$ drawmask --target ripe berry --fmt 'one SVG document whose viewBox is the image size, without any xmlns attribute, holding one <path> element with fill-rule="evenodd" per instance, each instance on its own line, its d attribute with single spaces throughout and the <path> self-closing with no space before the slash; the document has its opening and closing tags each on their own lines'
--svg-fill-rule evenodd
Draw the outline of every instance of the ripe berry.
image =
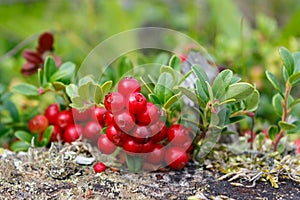
<svg viewBox="0 0 300 200">
<path fill-rule="evenodd" d="M 104 116 L 103 116 L 105 124 L 108 125 L 112 125 L 114 122 L 114 115 L 110 112 L 106 111 L 108 112 L 105 112 Z"/>
<path fill-rule="evenodd" d="M 86 138 L 90 140 L 96 140 L 100 135 L 101 129 L 102 129 L 98 122 L 92 121 L 91 121 L 87 123 L 84 128 L 83 135 Z"/>
<path fill-rule="evenodd" d="M 169 128 L 167 132 L 168 138 L 169 141 L 174 145 L 181 145 L 183 142 L 184 141 L 188 140 L 190 136 L 189 137 L 189 132 L 187 128 L 184 126 L 180 124 L 175 124 L 170 127 Z"/>
<path fill-rule="evenodd" d="M 138 81 L 135 79 L 131 77 L 127 77 L 123 78 L 119 83 L 118 86 L 118 92 L 125 96 L 127 96 L 131 93 L 136 92 L 140 92 L 141 88 L 141 87 Z"/>
<path fill-rule="evenodd" d="M 115 126 L 124 132 L 128 134 L 130 134 L 130 130 L 132 130 L 133 129 L 135 125 L 135 120 L 136 122 L 134 115 L 126 111 L 119 113 L 115 115 L 114 116 L 114 122 Z"/>
<path fill-rule="evenodd" d="M 105 171 L 106 169 L 106 167 L 104 163 L 100 162 L 97 163 L 93 166 L 95 173 L 100 173 Z"/>
<path fill-rule="evenodd" d="M 152 124 L 158 121 L 160 117 L 160 112 L 157 106 L 152 103 L 148 102 L 146 106 L 146 111 L 142 113 L 137 114 L 136 117 L 137 121 L 140 123 L 145 125 Z"/>
<path fill-rule="evenodd" d="M 142 153 L 147 153 L 152 152 L 155 144 L 150 140 L 146 143 L 144 144 L 143 145 Z"/>
<path fill-rule="evenodd" d="M 149 129 L 150 129 L 152 138 L 151 138 L 154 143 L 156 143 L 160 142 L 164 139 L 166 138 L 167 134 L 167 128 L 164 122 L 160 120 L 150 126 Z"/>
<path fill-rule="evenodd" d="M 87 121 L 87 120 L 91 119 L 91 111 L 92 111 L 91 109 L 87 109 L 83 111 L 78 110 L 74 108 L 72 108 L 71 111 L 73 115 L 73 118 L 76 123 L 81 122 Z"/>
<path fill-rule="evenodd" d="M 83 129 L 80 125 L 70 124 L 72 125 L 68 125 L 65 130 L 63 136 L 65 142 L 70 143 L 77 140 L 82 134 L 83 133 Z"/>
<path fill-rule="evenodd" d="M 142 125 L 138 125 L 138 127 L 137 125 L 133 131 L 132 130 L 132 135 L 135 141 L 141 144 L 143 144 L 147 142 L 148 141 L 149 141 L 151 134 L 147 127 Z"/>
<path fill-rule="evenodd" d="M 159 144 L 155 144 L 152 151 L 147 155 L 147 161 L 153 164 L 161 164 L 163 161 L 165 152 L 164 148 L 165 147 Z"/>
<path fill-rule="evenodd" d="M 67 110 L 65 110 L 58 113 L 57 117 L 56 122 L 55 124 L 59 126 L 61 129 L 65 129 L 68 125 L 74 124 L 74 122 L 73 117 L 71 112 Z"/>
<path fill-rule="evenodd" d="M 143 94 L 135 92 L 130 94 L 129 93 L 128 102 L 128 108 L 129 112 L 135 114 L 142 113 L 146 111 L 147 101 Z"/>
<path fill-rule="evenodd" d="M 117 146 L 110 141 L 107 137 L 105 133 L 104 135 L 101 135 L 98 140 L 98 149 L 104 154 L 111 154 L 116 150 Z"/>
<path fill-rule="evenodd" d="M 124 142 L 123 147 L 123 148 L 126 152 L 127 150 L 127 153 L 141 153 L 143 149 L 143 145 L 136 142 L 131 138 L 129 138 Z"/>
<path fill-rule="evenodd" d="M 104 105 L 107 111 L 112 112 L 114 114 L 124 109 L 125 105 L 125 101 L 123 95 L 121 93 L 115 92 L 111 92 L 113 93 L 108 93 L 105 97 L 104 101 Z"/>
<path fill-rule="evenodd" d="M 173 169 L 175 169 L 179 170 L 183 168 L 184 168 L 188 161 L 188 156 L 184 149 L 183 149 L 179 147 L 175 147 L 175 146 L 167 149 L 165 153 L 165 161 L 167 165 Z"/>
<path fill-rule="evenodd" d="M 35 133 L 40 133 L 47 129 L 48 125 L 48 119 L 43 115 L 38 115 L 34 117 L 29 121 L 28 127 L 30 131 L 30 132 Z"/>
<path fill-rule="evenodd" d="M 60 111 L 59 105 L 56 103 L 54 104 L 52 104 L 47 107 L 44 113 L 45 116 L 48 120 L 49 124 L 55 124 L 56 122 L 57 116 Z"/>
<path fill-rule="evenodd" d="M 53 130 L 50 138 L 50 142 L 54 142 L 60 140 L 58 139 L 62 140 L 63 139 L 63 135 L 61 130 L 58 126 L 54 125 L 53 128 Z"/>
<path fill-rule="evenodd" d="M 95 107 L 93 110 L 93 116 L 99 123 L 102 127 L 105 125 L 104 118 L 105 112 L 106 114 L 106 109 L 104 108 L 99 107 Z"/>
<path fill-rule="evenodd" d="M 109 125 L 106 131 L 106 135 L 108 139 L 116 145 L 120 146 L 122 142 L 122 132 L 116 128 L 114 127 L 116 126 L 110 125 Z"/>
</svg>

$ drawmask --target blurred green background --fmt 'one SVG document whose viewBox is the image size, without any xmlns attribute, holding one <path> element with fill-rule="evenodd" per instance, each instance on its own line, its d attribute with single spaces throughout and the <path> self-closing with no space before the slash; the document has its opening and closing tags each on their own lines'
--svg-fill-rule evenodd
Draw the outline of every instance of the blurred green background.
<svg viewBox="0 0 300 200">
<path fill-rule="evenodd" d="M 169 28 L 186 34 L 200 43 L 214 59 L 217 65 L 232 69 L 246 81 L 256 84 L 261 93 L 261 107 L 258 112 L 259 116 L 267 118 L 271 121 L 275 121 L 277 117 L 273 115 L 270 102 L 273 92 L 270 85 L 265 79 L 264 71 L 268 69 L 281 79 L 280 75 L 281 63 L 278 51 L 278 46 L 286 46 L 291 52 L 299 49 L 300 28 L 299 24 L 300 12 L 300 5 L 298 0 L 270 0 L 266 1 L 256 0 L 188 0 L 155 0 L 149 1 L 129 0 L 18 0 L 0 0 L 0 83 L 8 87 L 16 79 L 30 82 L 32 78 L 25 78 L 21 76 L 20 70 L 25 61 L 21 54 L 24 48 L 35 49 L 39 34 L 46 31 L 54 32 L 55 42 L 55 53 L 61 57 L 63 61 L 71 61 L 79 65 L 92 49 L 102 41 L 119 32 L 134 28 L 152 26 Z"/>
</svg>

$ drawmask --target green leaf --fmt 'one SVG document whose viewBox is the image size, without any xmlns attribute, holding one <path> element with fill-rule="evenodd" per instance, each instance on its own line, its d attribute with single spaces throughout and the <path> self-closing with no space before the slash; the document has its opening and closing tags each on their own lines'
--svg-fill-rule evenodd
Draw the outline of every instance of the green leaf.
<svg viewBox="0 0 300 200">
<path fill-rule="evenodd" d="M 192 66 L 191 67 L 191 68 L 193 72 L 197 78 L 197 81 L 198 79 L 200 84 L 202 88 L 202 89 L 208 97 L 208 89 L 206 83 L 205 83 L 206 81 L 209 82 L 209 80 L 206 73 L 205 72 L 202 68 L 202 67 L 198 65 L 194 65 Z"/>
<path fill-rule="evenodd" d="M 287 122 L 283 121 L 279 121 L 279 125 L 282 130 L 286 131 L 290 131 L 295 129 L 298 127 L 294 124 L 291 124 Z"/>
<path fill-rule="evenodd" d="M 168 62 L 169 58 L 169 54 L 167 53 L 163 53 L 165 52 L 161 53 L 156 57 L 156 58 L 154 62 L 155 63 L 161 64 L 162 65 L 166 65 Z"/>
<path fill-rule="evenodd" d="M 288 79 L 289 83 L 292 85 L 294 85 L 299 82 L 300 76 L 300 72 L 298 72 L 296 73 L 291 75 Z"/>
<path fill-rule="evenodd" d="M 9 112 L 14 122 L 18 122 L 20 121 L 19 114 L 18 110 L 14 103 L 11 101 L 5 101 L 4 104 L 5 107 Z"/>
<path fill-rule="evenodd" d="M 271 140 L 274 140 L 276 137 L 278 133 L 278 127 L 274 125 L 273 125 L 269 127 L 268 131 L 268 135 Z"/>
<path fill-rule="evenodd" d="M 205 104 L 204 101 L 200 98 L 192 91 L 189 89 L 182 86 L 178 86 L 178 89 L 188 98 L 193 102 L 194 102 L 195 105 L 198 105 L 203 108 L 204 107 L 206 106 L 206 102 Z"/>
<path fill-rule="evenodd" d="M 112 83 L 112 81 L 108 81 L 104 82 L 101 86 L 102 94 L 105 95 L 109 92 L 112 86 L 113 81 Z"/>
<path fill-rule="evenodd" d="M 176 73 L 173 68 L 170 68 L 172 67 L 162 65 L 160 68 L 160 74 L 165 73 L 169 73 L 172 77 L 173 80 L 176 80 L 177 78 Z"/>
<path fill-rule="evenodd" d="M 15 134 L 15 136 L 19 139 L 24 142 L 28 142 L 26 143 L 31 144 L 31 142 L 33 135 L 25 131 L 23 131 L 19 130 L 21 131 L 16 131 Z"/>
<path fill-rule="evenodd" d="M 91 95 L 90 97 L 90 87 L 92 83 L 90 82 L 88 82 L 78 87 L 78 93 L 81 98 L 86 100 L 90 99 Z"/>
<path fill-rule="evenodd" d="M 65 86 L 62 82 L 58 82 L 56 81 L 52 83 L 53 86 L 56 91 L 65 90 L 66 86 L 66 84 Z"/>
<path fill-rule="evenodd" d="M 142 167 L 142 159 L 141 157 L 136 155 L 132 155 L 126 154 L 126 161 L 128 168 L 131 172 L 135 172 L 135 173 L 140 171 Z"/>
<path fill-rule="evenodd" d="M 103 94 L 101 86 L 97 85 L 96 86 L 94 94 L 94 101 L 96 104 L 100 104 L 103 99 Z"/>
<path fill-rule="evenodd" d="M 162 104 L 158 97 L 154 94 L 152 93 L 153 94 L 148 94 L 149 101 L 153 103 L 154 104 L 161 105 Z"/>
<path fill-rule="evenodd" d="M 205 81 L 205 82 L 207 86 L 209 96 L 209 100 L 212 102 L 214 102 L 215 98 L 213 94 L 212 88 L 211 87 L 208 81 Z"/>
<path fill-rule="evenodd" d="M 237 76 L 233 76 L 230 84 L 233 84 L 238 82 L 242 79 L 241 78 Z"/>
<path fill-rule="evenodd" d="M 286 82 L 288 80 L 289 76 L 287 71 L 285 67 L 282 67 L 282 72 L 284 81 Z"/>
<path fill-rule="evenodd" d="M 79 80 L 78 85 L 80 86 L 90 82 L 93 83 L 94 83 L 94 81 L 92 77 L 90 76 L 92 75 L 89 75 L 85 76 Z"/>
<path fill-rule="evenodd" d="M 300 99 L 297 99 L 293 101 L 289 106 L 290 109 L 297 105 L 299 102 L 300 104 Z"/>
<path fill-rule="evenodd" d="M 282 94 L 282 90 L 279 82 L 277 79 L 271 72 L 267 71 L 266 72 L 266 76 L 269 81 L 276 90 L 281 94 Z"/>
<path fill-rule="evenodd" d="M 121 77 L 125 74 L 131 71 L 132 71 L 133 67 L 134 68 L 133 64 L 129 58 L 125 56 L 126 57 L 122 57 L 120 60 L 118 67 L 118 73 L 119 77 Z"/>
<path fill-rule="evenodd" d="M 229 120 L 229 124 L 235 123 L 240 121 L 246 118 L 244 117 L 246 116 L 233 116 L 235 117 L 230 117 Z"/>
<path fill-rule="evenodd" d="M 47 56 L 46 61 L 45 59 L 44 69 L 44 73 L 46 81 L 49 82 L 52 75 L 57 71 L 57 67 L 54 59 L 52 56 Z"/>
<path fill-rule="evenodd" d="M 298 128 L 288 131 L 287 130 L 287 134 L 298 134 L 300 131 L 300 121 L 296 120 L 298 121 L 294 121 L 292 124 L 296 126 Z"/>
<path fill-rule="evenodd" d="M 67 63 L 63 63 L 58 69 L 50 78 L 50 82 L 60 81 L 66 84 L 68 84 L 70 83 L 73 76 L 74 76 L 75 70 L 75 64 L 70 62 L 65 62 Z"/>
<path fill-rule="evenodd" d="M 220 72 L 214 80 L 214 81 L 212 85 L 212 89 L 214 96 L 218 99 L 224 95 L 230 84 L 233 76 L 233 74 L 231 70 L 225 70 L 221 72 Z"/>
<path fill-rule="evenodd" d="M 28 149 L 31 145 L 26 142 L 22 141 L 18 141 L 13 143 L 12 143 L 10 147 L 13 151 L 17 152 L 22 151 L 27 151 Z"/>
<path fill-rule="evenodd" d="M 279 116 L 281 116 L 283 112 L 283 108 L 282 104 L 283 100 L 282 96 L 279 95 L 281 94 L 275 94 L 272 99 L 272 104 L 275 111 Z"/>
<path fill-rule="evenodd" d="M 203 88 L 199 80 L 196 80 L 196 84 L 195 82 L 197 93 L 200 99 L 202 99 L 205 104 L 209 101 L 209 97 L 208 96 L 203 89 Z"/>
<path fill-rule="evenodd" d="M 49 143 L 53 130 L 53 126 L 50 126 L 44 131 L 42 141 L 40 143 L 41 146 L 45 146 Z"/>
<path fill-rule="evenodd" d="M 255 111 L 257 108 L 259 104 L 260 99 L 260 95 L 258 91 L 258 90 L 255 89 L 253 93 L 244 100 L 244 104 L 247 110 L 250 111 Z"/>
<path fill-rule="evenodd" d="M 289 50 L 284 47 L 280 47 L 279 49 L 279 53 L 283 62 L 283 63 L 286 68 L 289 75 L 290 77 L 294 72 L 294 59 L 292 55 Z"/>
<path fill-rule="evenodd" d="M 43 71 L 40 67 L 38 70 L 38 81 L 40 86 L 42 87 L 44 83 L 44 76 Z"/>
<path fill-rule="evenodd" d="M 79 109 L 83 107 L 84 107 L 84 100 L 78 96 L 74 96 L 76 97 L 71 98 L 72 103 L 73 104 L 69 105 L 75 108 Z"/>
<path fill-rule="evenodd" d="M 168 109 L 175 103 L 178 102 L 181 95 L 181 93 L 179 93 L 172 96 L 172 97 L 168 99 L 168 100 L 164 105 L 163 107 L 167 110 Z"/>
<path fill-rule="evenodd" d="M 229 86 L 229 87 L 225 95 L 226 99 L 235 99 L 236 101 L 240 101 L 245 99 L 254 92 L 255 89 L 251 84 L 243 82 L 238 82 L 240 83 L 235 83 Z"/>
<path fill-rule="evenodd" d="M 78 89 L 76 85 L 74 84 L 69 84 L 66 88 L 66 92 L 69 97 L 72 98 L 78 96 Z"/>
<path fill-rule="evenodd" d="M 173 55 L 170 60 L 169 62 L 169 66 L 173 68 L 175 70 L 179 72 L 181 72 L 182 67 L 181 60 L 178 56 L 174 55 Z"/>
<path fill-rule="evenodd" d="M 164 72 L 159 76 L 159 78 L 157 84 L 155 85 L 154 92 L 161 102 L 164 103 L 174 94 L 172 90 L 172 89 L 174 85 L 174 81 L 172 75 L 168 73 Z"/>
<path fill-rule="evenodd" d="M 14 86 L 12 90 L 14 90 L 12 91 L 18 93 L 28 96 L 37 96 L 39 95 L 38 88 L 35 86 L 30 84 L 24 83 L 22 84 L 21 84 Z"/>
</svg>

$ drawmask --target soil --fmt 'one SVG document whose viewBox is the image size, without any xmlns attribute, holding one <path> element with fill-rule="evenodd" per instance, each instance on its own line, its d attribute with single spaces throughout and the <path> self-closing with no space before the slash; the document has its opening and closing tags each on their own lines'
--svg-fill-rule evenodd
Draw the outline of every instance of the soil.
<svg viewBox="0 0 300 200">
<path fill-rule="evenodd" d="M 21 153 L 8 155 L 4 154 L 0 155 L 0 199 L 148 199 L 244 199 L 300 199 L 300 185 L 289 179 L 280 178 L 280 185 L 278 189 L 273 188 L 269 182 L 258 181 L 255 186 L 251 188 L 234 186 L 226 180 L 217 180 L 222 174 L 206 169 L 201 165 L 190 163 L 181 171 L 174 171 L 167 169 L 165 171 L 155 172 L 131 173 L 126 168 L 113 164 L 109 164 L 110 167 L 103 173 L 95 174 L 92 165 L 80 165 L 73 162 L 68 162 L 66 158 L 50 157 L 49 149 L 33 149 L 28 153 Z M 113 162 L 106 158 L 108 163 Z"/>
</svg>

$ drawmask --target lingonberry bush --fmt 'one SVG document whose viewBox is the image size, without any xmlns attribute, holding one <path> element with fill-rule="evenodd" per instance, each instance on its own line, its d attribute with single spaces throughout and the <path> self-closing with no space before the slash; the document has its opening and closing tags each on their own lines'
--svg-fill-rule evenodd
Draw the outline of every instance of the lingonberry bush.
<svg viewBox="0 0 300 200">
<path fill-rule="evenodd" d="M 134 172 L 142 170 L 155 170 L 167 166 L 176 170 L 184 168 L 189 160 L 193 158 L 200 160 L 210 152 L 221 136 L 239 132 L 234 126 L 246 118 L 252 120 L 252 128 L 249 132 L 249 148 L 253 148 L 253 144 L 258 140 L 266 140 L 270 138 L 273 142 L 273 150 L 282 152 L 285 144 L 281 141 L 285 135 L 299 132 L 299 124 L 296 117 L 292 115 L 294 106 L 298 104 L 300 100 L 291 96 L 291 89 L 299 82 L 300 74 L 298 67 L 299 53 L 291 54 L 286 48 L 280 48 L 280 52 L 283 62 L 283 79 L 286 84 L 281 84 L 271 72 L 266 72 L 267 77 L 278 93 L 274 95 L 272 103 L 275 111 L 281 118 L 277 125 L 271 125 L 268 129 L 268 134 L 255 138 L 254 130 L 256 111 L 259 105 L 260 95 L 254 84 L 247 83 L 228 69 L 223 70 L 210 79 L 201 65 L 190 63 L 189 57 L 172 56 L 167 65 L 162 65 L 154 69 L 155 73 L 150 73 L 151 69 L 136 66 L 126 57 L 121 58 L 117 69 L 108 67 L 100 80 L 95 80 L 92 74 L 79 78 L 75 75 L 76 65 L 70 62 L 58 63 L 56 56 L 44 54 L 49 51 L 52 53 L 53 39 L 48 33 L 39 39 L 39 45 L 36 52 L 25 51 L 24 56 L 28 62 L 32 62 L 38 75 L 38 85 L 24 83 L 14 86 L 13 92 L 35 97 L 50 93 L 57 97 L 57 101 L 47 106 L 43 113 L 36 113 L 27 120 L 29 125 L 20 130 L 13 129 L 18 140 L 12 143 L 10 148 L 15 151 L 27 150 L 31 146 L 41 147 L 57 141 L 71 143 L 77 140 L 84 140 L 98 147 L 99 151 L 104 154 L 125 155 L 128 168 Z M 14 122 L 20 121 L 4 90 L 0 90 L 1 100 Z M 99 164 L 94 168 L 97 173 L 105 170 L 105 165 Z M 188 67 L 183 70 L 183 64 Z"/>
</svg>

